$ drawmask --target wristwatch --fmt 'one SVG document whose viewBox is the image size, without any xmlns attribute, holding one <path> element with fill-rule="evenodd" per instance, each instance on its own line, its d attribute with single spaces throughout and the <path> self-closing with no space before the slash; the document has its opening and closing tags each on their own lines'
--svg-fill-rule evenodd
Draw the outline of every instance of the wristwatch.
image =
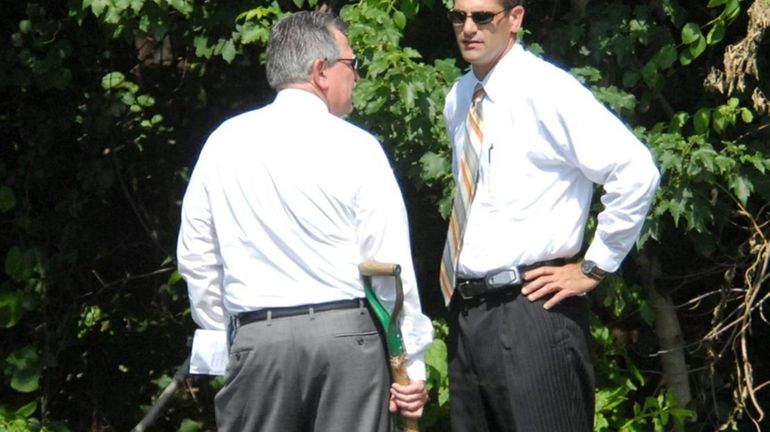
<svg viewBox="0 0 770 432">
<path fill-rule="evenodd" d="M 608 272 L 598 267 L 596 263 L 590 260 L 584 260 L 581 264 L 581 270 L 583 274 L 595 280 L 600 281 L 608 274 Z"/>
</svg>

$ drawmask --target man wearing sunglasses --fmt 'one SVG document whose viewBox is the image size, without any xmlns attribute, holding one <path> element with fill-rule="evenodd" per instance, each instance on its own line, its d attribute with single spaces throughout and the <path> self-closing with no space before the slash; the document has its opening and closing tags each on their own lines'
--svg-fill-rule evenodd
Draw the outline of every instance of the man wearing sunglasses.
<svg viewBox="0 0 770 432">
<path fill-rule="evenodd" d="M 444 114 L 448 134 L 453 146 L 453 173 L 458 187 L 441 269 L 441 288 L 449 308 L 449 372 L 451 421 L 453 431 L 590 432 L 594 426 L 594 378 L 589 343 L 589 294 L 607 273 L 616 271 L 636 241 L 659 182 L 659 173 L 647 148 L 574 77 L 526 51 L 517 39 L 526 10 L 518 0 L 456 0 L 448 14 L 461 55 L 472 69 L 455 84 L 447 95 Z M 595 184 L 603 187 L 595 234 L 584 253 L 581 249 Z"/>
<path fill-rule="evenodd" d="M 268 84 L 278 92 L 273 103 L 227 120 L 210 135 L 197 161 L 184 197 L 177 253 L 180 272 L 187 282 L 193 320 L 201 327 L 228 338 L 229 353 L 223 386 L 214 399 L 219 432 L 392 431 L 389 410 L 413 419 L 420 418 L 426 399 L 424 353 L 432 340 L 432 323 L 421 311 L 410 249 L 406 213 L 400 191 L 382 147 L 372 135 L 339 118 L 352 111 L 351 97 L 359 65 L 346 37 L 344 24 L 337 16 L 316 12 L 298 12 L 279 21 L 273 28 L 265 56 Z M 369 260 L 400 263 L 404 294 L 401 327 L 411 385 L 390 384 L 387 358 L 375 318 L 367 306 L 358 264 Z M 386 305 L 394 305 L 394 278 L 375 278 L 375 290 Z"/>
</svg>

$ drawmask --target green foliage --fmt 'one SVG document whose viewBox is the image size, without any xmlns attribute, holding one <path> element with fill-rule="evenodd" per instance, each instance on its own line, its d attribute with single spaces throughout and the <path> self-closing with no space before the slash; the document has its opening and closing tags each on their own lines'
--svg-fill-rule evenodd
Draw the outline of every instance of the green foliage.
<svg viewBox="0 0 770 432">
<path fill-rule="evenodd" d="M 599 311 L 609 314 L 610 319 L 605 321 L 616 322 L 634 313 L 641 321 L 641 325 L 628 328 L 618 327 L 612 328 L 594 316 L 591 325 L 591 331 L 595 347 L 595 366 L 597 381 L 594 431 L 599 432 L 621 431 L 625 432 L 638 431 L 660 431 L 671 430 L 674 425 L 682 425 L 686 420 L 694 418 L 694 414 L 689 410 L 680 408 L 669 392 L 664 390 L 656 395 L 643 396 L 648 379 L 638 365 L 629 349 L 635 342 L 636 335 L 652 325 L 655 318 L 655 312 L 638 286 L 628 285 L 620 275 L 612 275 L 603 281 L 594 295 L 594 299 L 601 301 Z"/>
<path fill-rule="evenodd" d="M 17 351 L 12 353 L 5 358 L 3 362 L 5 376 L 10 378 L 10 386 L 15 390 L 22 393 L 30 393 L 38 390 L 42 369 L 42 361 L 35 348 L 28 345 Z"/>
<path fill-rule="evenodd" d="M 0 385 L 0 431 L 129 430 L 186 355 L 192 327 L 185 289 L 172 265 L 180 201 L 190 167 L 211 127 L 229 115 L 271 100 L 261 65 L 271 24 L 291 10 L 320 7 L 318 0 L 283 2 L 193 2 L 189 0 L 76 0 L 68 2 L 11 2 L 4 6 L 0 50 L 0 140 L 0 244 L 4 277 L 0 282 L 0 359 L 4 380 Z M 589 1 L 584 16 L 568 9 L 573 2 L 528 2 L 525 35 L 528 48 L 568 68 L 651 147 L 663 173 L 662 183 L 639 246 L 668 266 L 662 270 L 681 301 L 697 296 L 710 286 L 723 286 L 721 265 L 739 268 L 751 247 L 736 215 L 738 206 L 757 213 L 770 198 L 767 113 L 754 105 L 752 87 L 770 95 L 764 75 L 748 78 L 746 88 L 729 93 L 703 90 L 709 70 L 724 68 L 724 52 L 745 35 L 747 1 L 715 0 L 697 5 L 671 0 L 648 2 Z M 349 37 L 364 70 L 355 92 L 352 121 L 377 134 L 388 151 L 409 202 L 419 210 L 410 213 L 421 280 L 425 299 L 435 285 L 425 264 L 436 261 L 445 230 L 434 222 L 448 215 L 451 202 L 450 150 L 442 121 L 443 95 L 462 72 L 451 37 L 436 26 L 450 2 L 366 0 L 345 5 L 340 13 L 350 24 Z M 687 353 L 694 369 L 713 369 L 718 388 L 693 379 L 698 420 L 692 420 L 655 381 L 655 335 L 650 326 L 658 315 L 636 283 L 638 267 L 627 261 L 627 272 L 608 279 L 594 295 L 597 386 L 596 430 L 669 430 L 690 418 L 701 431 L 718 429 L 710 406 L 732 405 L 732 366 L 706 364 L 706 354 L 696 349 Z M 159 430 L 213 430 L 211 399 L 222 382 L 202 379 L 192 383 L 195 391 L 180 392 L 159 421 Z M 435 321 L 438 338 L 426 355 L 431 400 L 422 423 L 426 429 L 447 430 L 446 324 Z M 686 321 L 687 339 L 697 340 L 710 325 L 702 316 Z M 768 62 L 766 50 L 757 53 L 759 69 Z M 761 340 L 762 328 L 756 328 L 748 343 Z M 769 369 L 766 363 L 755 368 L 758 374 Z"/>
<path fill-rule="evenodd" d="M 10 409 L 4 405 L 0 405 L 0 431 L 5 432 L 69 432 L 69 429 L 63 424 L 59 422 L 42 422 L 33 416 L 38 408 L 38 403 L 34 401 L 26 404 L 14 410 Z"/>
<path fill-rule="evenodd" d="M 434 320 L 433 324 L 435 331 L 435 339 L 425 355 L 425 359 L 427 370 L 427 389 L 431 403 L 427 405 L 423 417 L 420 421 L 420 425 L 426 430 L 447 430 L 448 426 L 449 400 L 447 348 L 446 339 L 448 332 L 448 325 L 442 320 Z"/>
<path fill-rule="evenodd" d="M 438 184 L 451 186 L 451 177 L 448 171 L 450 152 L 443 123 L 443 100 L 448 87 L 459 77 L 460 72 L 452 60 L 436 60 L 431 65 L 421 61 L 422 55 L 410 47 L 402 47 L 398 44 L 403 36 L 399 11 L 384 7 L 377 2 L 363 2 L 342 8 L 341 15 L 350 24 L 349 37 L 358 57 L 363 58 L 364 73 L 355 90 L 354 99 L 355 108 L 354 121 L 365 124 L 369 130 L 377 135 L 391 153 L 402 174 L 419 189 L 426 185 Z M 449 187 L 443 193 L 440 204 L 443 214 L 451 205 Z"/>
</svg>

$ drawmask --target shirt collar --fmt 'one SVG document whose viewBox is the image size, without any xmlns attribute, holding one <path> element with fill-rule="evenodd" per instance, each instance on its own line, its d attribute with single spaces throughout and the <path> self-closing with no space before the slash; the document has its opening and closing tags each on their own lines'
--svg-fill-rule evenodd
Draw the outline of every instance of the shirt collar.
<svg viewBox="0 0 770 432">
<path fill-rule="evenodd" d="M 517 72 L 516 66 L 525 52 L 521 44 L 516 41 L 513 46 L 498 62 L 489 72 L 481 82 L 485 90 L 487 97 L 494 103 L 497 96 L 503 94 L 510 85 L 511 81 L 515 79 Z"/>
<path fill-rule="evenodd" d="M 295 105 L 299 104 L 303 105 L 303 112 L 306 113 L 310 110 L 329 114 L 328 108 L 323 100 L 318 96 L 306 90 L 291 88 L 286 88 L 279 91 L 273 103 L 279 106 L 286 105 Z"/>
</svg>

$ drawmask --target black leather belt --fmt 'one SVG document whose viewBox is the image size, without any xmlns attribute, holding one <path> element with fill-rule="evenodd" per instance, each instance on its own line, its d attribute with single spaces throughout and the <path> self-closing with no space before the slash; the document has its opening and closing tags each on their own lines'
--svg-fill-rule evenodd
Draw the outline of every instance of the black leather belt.
<svg viewBox="0 0 770 432">
<path fill-rule="evenodd" d="M 236 316 L 235 323 L 235 328 L 251 323 L 268 319 L 274 319 L 302 315 L 307 315 L 326 311 L 357 308 L 364 307 L 365 303 L 364 299 L 348 299 L 323 303 L 302 305 L 290 307 L 270 308 L 241 313 Z"/>
<path fill-rule="evenodd" d="M 523 277 L 526 272 L 533 269 L 544 266 L 560 266 L 566 263 L 566 259 L 561 258 L 557 259 L 543 261 L 528 265 L 516 266 L 512 268 L 492 271 L 482 278 L 468 279 L 458 278 L 456 284 L 456 288 L 462 298 L 467 300 L 479 296 L 496 292 L 504 292 L 513 289 L 519 290 L 525 283 Z"/>
</svg>

